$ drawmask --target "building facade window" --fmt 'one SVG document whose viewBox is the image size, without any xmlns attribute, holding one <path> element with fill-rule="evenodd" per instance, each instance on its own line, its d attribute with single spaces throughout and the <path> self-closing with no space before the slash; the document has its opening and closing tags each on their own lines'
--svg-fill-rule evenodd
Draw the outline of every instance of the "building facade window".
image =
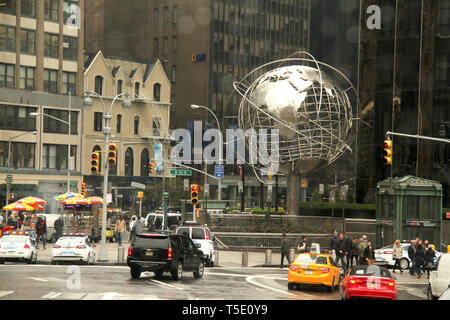
<svg viewBox="0 0 450 320">
<path fill-rule="evenodd" d="M 73 97 L 74 96 L 76 95 L 76 73 L 68 72 L 63 72 L 62 75 L 62 94 L 69 94 L 69 91 Z"/>
<path fill-rule="evenodd" d="M 18 0 L 7 0 L 9 1 L 4 1 L 3 0 L 4 4 L 3 6 L 0 6 L 0 13 L 16 15 L 16 6 L 17 8 L 16 1 Z"/>
<path fill-rule="evenodd" d="M 57 34 L 45 33 L 44 36 L 44 55 L 47 57 L 58 58 L 59 54 L 59 35 Z"/>
<path fill-rule="evenodd" d="M 95 79 L 95 87 L 94 89 L 97 94 L 102 95 L 103 89 L 103 77 L 101 76 L 96 76 Z"/>
<path fill-rule="evenodd" d="M 171 80 L 174 84 L 176 81 L 176 65 L 172 65 Z"/>
<path fill-rule="evenodd" d="M 152 123 L 153 132 L 153 136 L 160 136 L 161 134 L 161 118 L 157 117 L 154 117 Z"/>
<path fill-rule="evenodd" d="M 133 176 L 134 166 L 134 160 L 133 151 L 130 147 L 126 149 L 125 156 L 125 176 Z"/>
<path fill-rule="evenodd" d="M 140 92 L 140 84 L 139 82 L 135 82 L 135 97 L 138 98 L 139 98 Z"/>
<path fill-rule="evenodd" d="M 59 0 L 45 0 L 44 5 L 44 19 L 48 21 L 58 22 L 59 20 Z"/>
<path fill-rule="evenodd" d="M 30 113 L 34 112 L 38 109 L 31 107 L 18 106 L 10 105 L 0 105 L 0 129 L 6 130 L 10 130 L 31 131 L 36 130 L 36 117 L 30 116 Z"/>
<path fill-rule="evenodd" d="M 77 12 L 78 8 L 78 2 L 77 0 L 73 0 L 69 1 L 68 0 L 64 0 L 63 5 L 63 23 L 66 24 L 73 25 L 74 23 L 73 19 L 72 19 L 75 12 Z"/>
<path fill-rule="evenodd" d="M 68 125 L 60 121 L 44 116 L 43 125 L 43 131 L 46 133 L 52 133 L 67 134 L 68 130 Z M 66 110 L 45 108 L 44 113 L 55 118 L 60 119 L 67 122 L 68 120 L 68 111 Z M 71 134 L 78 134 L 78 111 L 71 111 Z"/>
<path fill-rule="evenodd" d="M 56 70 L 44 69 L 44 91 L 46 92 L 53 93 L 57 93 L 58 73 L 58 71 Z"/>
<path fill-rule="evenodd" d="M 34 90 L 35 76 L 35 69 L 36 68 L 32 67 L 21 66 L 20 69 L 20 89 L 30 90 Z"/>
<path fill-rule="evenodd" d="M 0 87 L 13 88 L 15 87 L 15 66 L 10 64 L 6 64 L 0 63 Z"/>
<path fill-rule="evenodd" d="M 173 24 L 177 24 L 178 18 L 178 9 L 176 5 L 174 5 L 173 8 Z"/>
<path fill-rule="evenodd" d="M 117 95 L 122 93 L 123 87 L 123 80 L 118 80 L 117 87 Z"/>
<path fill-rule="evenodd" d="M 161 89 L 161 84 L 157 83 L 155 85 L 154 83 L 153 90 L 153 100 L 158 102 L 160 101 Z"/>
<path fill-rule="evenodd" d="M 163 26 L 167 26 L 169 22 L 169 9 L 168 7 L 164 7 L 163 10 Z"/>
<path fill-rule="evenodd" d="M 121 133 L 121 127 L 122 119 L 122 115 L 118 114 L 120 115 L 117 115 L 116 130 L 117 133 Z"/>
<path fill-rule="evenodd" d="M 155 36 L 153 43 L 153 53 L 154 57 L 157 57 L 158 55 L 159 49 L 158 47 L 159 43 L 159 39 L 156 37 Z"/>
<path fill-rule="evenodd" d="M 139 133 L 139 116 L 135 116 L 134 119 L 134 135 L 138 135 Z"/>
<path fill-rule="evenodd" d="M 172 39 L 172 53 L 175 54 L 177 53 L 177 36 L 173 36 Z"/>
<path fill-rule="evenodd" d="M 35 168 L 35 150 L 36 144 L 32 143 L 15 142 L 11 142 L 11 155 L 9 160 L 10 162 L 10 167 L 15 169 L 24 168 Z M 8 167 L 8 141 L 0 141 L 0 167 Z"/>
<path fill-rule="evenodd" d="M 44 144 L 42 152 L 42 168 L 46 169 L 67 170 L 68 166 L 67 151 L 67 145 Z M 77 146 L 71 145 L 70 148 L 70 156 L 74 158 L 75 167 L 76 163 Z M 76 170 L 77 167 L 70 169 Z"/>
<path fill-rule="evenodd" d="M 102 132 L 103 117 L 103 113 L 101 112 L 94 112 L 94 131 L 98 132 Z"/>
<path fill-rule="evenodd" d="M 157 29 L 159 24 L 159 8 L 154 8 L 153 23 L 154 21 L 154 28 Z"/>
<path fill-rule="evenodd" d="M 77 43 L 78 39 L 76 37 L 64 36 L 63 39 L 63 59 L 68 60 L 72 60 L 76 61 L 77 59 Z"/>
<path fill-rule="evenodd" d="M 144 177 L 149 175 L 148 166 L 150 162 L 149 153 L 147 148 L 144 148 L 141 153 L 141 165 L 140 176 Z"/>
<path fill-rule="evenodd" d="M 27 17 L 35 18 L 36 16 L 36 0 L 21 0 L 21 15 Z"/>
<path fill-rule="evenodd" d="M 35 55 L 36 49 L 36 31 L 32 30 L 21 29 L 21 53 L 32 54 L 30 55 Z"/>
<path fill-rule="evenodd" d="M 16 49 L 15 41 L 16 39 L 16 29 L 15 27 L 0 25 L 0 50 L 3 51 L 15 51 Z"/>
<path fill-rule="evenodd" d="M 163 54 L 166 55 L 167 55 L 169 50 L 169 46 L 168 37 L 164 37 L 163 40 Z"/>
</svg>

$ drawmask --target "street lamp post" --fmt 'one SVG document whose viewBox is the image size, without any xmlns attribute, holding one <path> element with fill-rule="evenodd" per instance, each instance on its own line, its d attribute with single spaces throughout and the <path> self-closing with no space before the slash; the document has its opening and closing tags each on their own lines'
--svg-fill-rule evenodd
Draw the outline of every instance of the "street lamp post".
<svg viewBox="0 0 450 320">
<path fill-rule="evenodd" d="M 16 138 L 29 134 L 37 135 L 37 131 L 32 131 L 30 132 L 25 132 L 21 134 L 12 137 L 8 139 L 8 156 L 7 173 L 6 178 L 5 180 L 7 189 L 6 192 L 6 207 L 9 203 L 10 186 L 12 182 L 13 181 L 12 176 L 10 173 L 11 155 L 11 141 Z M 5 223 L 8 217 L 8 211 L 6 211 L 5 221 Z"/>
<path fill-rule="evenodd" d="M 127 97 L 122 103 L 124 107 L 131 107 L 131 103 L 128 99 L 129 95 L 128 93 L 122 93 L 115 96 L 110 106 L 109 110 L 106 109 L 104 102 L 102 98 L 99 94 L 95 92 L 87 91 L 85 99 L 84 104 L 88 106 L 92 106 L 93 102 L 90 96 L 92 94 L 100 99 L 103 108 L 103 112 L 104 124 L 103 131 L 105 139 L 104 171 L 103 188 L 102 224 L 101 241 L 101 248 L 98 261 L 108 261 L 107 253 L 106 248 L 106 234 L 107 212 L 107 190 L 109 170 L 109 163 L 107 158 L 106 153 L 109 147 L 110 138 L 111 132 L 111 114 L 114 103 L 118 98 L 124 95 Z"/>
<path fill-rule="evenodd" d="M 191 107 L 193 109 L 197 109 L 201 108 L 205 109 L 211 113 L 214 117 L 216 121 L 218 129 L 221 132 L 219 120 L 215 114 L 210 108 L 203 106 L 192 104 Z M 223 179 L 219 178 L 218 185 L 218 200 L 221 201 L 221 194 L 222 180 Z M 219 151 L 219 162 L 220 166 L 222 163 L 222 159 L 223 147 L 221 144 Z M 205 165 L 206 169 L 206 174 L 207 172 L 207 164 Z"/>
<path fill-rule="evenodd" d="M 63 120 L 61 119 L 42 112 L 41 113 L 35 112 L 29 114 L 32 116 L 39 116 L 41 115 L 46 116 L 50 118 L 65 124 L 68 126 L 68 137 L 67 158 L 67 193 L 71 192 L 70 191 L 70 160 L 71 138 L 71 94 L 69 91 L 69 98 L 68 117 L 68 121 Z"/>
</svg>

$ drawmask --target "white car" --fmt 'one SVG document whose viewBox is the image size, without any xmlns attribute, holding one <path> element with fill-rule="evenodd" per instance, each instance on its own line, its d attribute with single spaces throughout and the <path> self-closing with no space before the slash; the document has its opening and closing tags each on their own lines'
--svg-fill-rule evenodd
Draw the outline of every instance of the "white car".
<svg viewBox="0 0 450 320">
<path fill-rule="evenodd" d="M 394 266 L 395 262 L 392 257 L 393 244 L 379 249 L 375 250 L 375 263 L 379 264 L 383 264 L 391 266 Z M 403 253 L 402 257 L 400 261 L 400 267 L 404 270 L 409 268 L 411 262 L 408 256 L 408 248 L 410 245 L 410 243 L 401 243 L 402 249 L 403 249 Z M 435 250 L 435 256 L 434 260 L 435 264 L 441 253 Z"/>
<path fill-rule="evenodd" d="M 430 272 L 430 277 L 428 285 L 428 293 L 427 295 L 429 300 L 434 300 L 441 296 L 450 286 L 450 253 L 442 253 L 435 265 L 435 270 Z"/>
<path fill-rule="evenodd" d="M 199 250 L 203 252 L 205 258 L 206 266 L 213 267 L 215 260 L 214 247 L 214 243 L 213 238 L 210 231 L 207 227 L 194 222 L 191 223 L 187 222 L 182 226 L 181 226 L 176 229 L 176 234 L 183 234 L 187 236 L 192 239 L 195 244 L 200 244 Z"/>
<path fill-rule="evenodd" d="M 30 264 L 36 264 L 37 260 L 37 252 L 34 240 L 32 240 L 27 232 L 7 232 L 0 240 L 0 264 L 4 264 L 5 261 L 18 262 L 24 261 Z"/>
<path fill-rule="evenodd" d="M 89 264 L 95 264 L 95 251 L 91 245 L 88 239 L 87 234 L 81 233 L 68 233 L 62 236 L 54 245 L 52 251 L 51 263 L 55 264 L 59 262 L 83 262 Z"/>
</svg>

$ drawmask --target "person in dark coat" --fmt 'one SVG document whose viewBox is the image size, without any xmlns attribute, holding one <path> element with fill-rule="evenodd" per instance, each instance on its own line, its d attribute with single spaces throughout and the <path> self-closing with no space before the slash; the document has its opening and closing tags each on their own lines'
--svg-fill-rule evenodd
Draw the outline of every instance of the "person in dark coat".
<svg viewBox="0 0 450 320">
<path fill-rule="evenodd" d="M 56 241 L 61 237 L 62 237 L 64 225 L 64 222 L 62 216 L 61 216 L 57 219 L 55 220 L 54 225 L 55 230 L 56 234 Z"/>
<path fill-rule="evenodd" d="M 418 244 L 416 248 L 415 255 L 415 262 L 417 277 L 419 279 L 421 278 L 422 270 L 422 268 L 425 262 L 425 249 L 423 246 L 421 241 L 419 240 Z"/>
<path fill-rule="evenodd" d="M 375 252 L 373 247 L 372 246 L 371 241 L 368 241 L 367 246 L 365 249 L 364 255 L 366 259 L 367 265 L 370 266 L 372 265 L 374 260 L 375 260 Z"/>
<path fill-rule="evenodd" d="M 39 241 L 42 241 L 44 250 L 46 247 L 46 235 L 47 231 L 46 228 L 46 224 L 44 220 L 42 217 L 38 217 L 38 220 L 35 227 L 37 236 L 36 243 L 36 249 L 38 249 L 39 245 Z"/>
<path fill-rule="evenodd" d="M 338 236 L 338 232 L 334 230 L 332 238 L 330 239 L 329 248 L 328 247 L 329 253 L 331 253 L 335 261 L 336 259 L 336 246 L 339 239 Z"/>
<path fill-rule="evenodd" d="M 415 274 L 416 268 L 415 259 L 416 245 L 416 241 L 414 240 L 412 240 L 410 245 L 408 248 L 408 258 L 410 259 L 411 263 L 409 272 L 413 277 Z"/>
<path fill-rule="evenodd" d="M 355 265 L 358 265 L 358 262 L 360 254 L 361 254 L 359 246 L 359 239 L 355 237 L 352 243 L 351 260 L 350 258 L 351 267 L 353 267 L 353 262 L 355 259 Z"/>
<path fill-rule="evenodd" d="M 288 267 L 289 266 L 291 262 L 290 259 L 290 255 L 291 243 L 289 239 L 288 240 L 285 233 L 283 233 L 281 243 L 281 257 L 280 268 L 282 268 L 284 267 L 283 262 L 284 264 L 284 257 L 286 257 L 288 263 Z"/>
<path fill-rule="evenodd" d="M 339 263 L 339 260 L 341 260 L 342 268 L 344 269 L 344 273 L 346 272 L 347 268 L 346 259 L 346 255 L 347 249 L 344 238 L 344 234 L 343 236 L 342 232 L 339 236 L 339 238 L 336 245 L 336 258 L 335 262 L 337 267 Z"/>
<path fill-rule="evenodd" d="M 425 259 L 427 275 L 427 279 L 431 278 L 430 277 L 430 270 L 432 270 L 434 266 L 434 259 L 436 255 L 434 250 L 431 244 L 429 244 L 425 255 Z"/>
<path fill-rule="evenodd" d="M 350 266 L 350 261 L 352 253 L 352 243 L 353 243 L 351 238 L 349 237 L 347 233 L 344 233 L 344 240 L 346 248 L 346 252 L 347 266 Z"/>
</svg>

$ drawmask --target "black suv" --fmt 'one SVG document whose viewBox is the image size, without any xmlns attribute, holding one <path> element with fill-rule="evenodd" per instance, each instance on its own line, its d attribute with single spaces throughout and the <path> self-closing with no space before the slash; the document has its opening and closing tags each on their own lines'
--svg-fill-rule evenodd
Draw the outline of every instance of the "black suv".
<svg viewBox="0 0 450 320">
<path fill-rule="evenodd" d="M 167 233 L 146 233 L 137 235 L 135 239 L 128 249 L 127 263 L 130 268 L 132 278 L 138 279 L 143 271 L 153 271 L 158 278 L 165 272 L 170 272 L 174 280 L 180 280 L 184 270 L 193 272 L 195 278 L 202 278 L 204 271 L 204 257 L 203 252 L 198 249 L 199 245 L 194 244 L 192 240 L 186 236 Z"/>
</svg>

